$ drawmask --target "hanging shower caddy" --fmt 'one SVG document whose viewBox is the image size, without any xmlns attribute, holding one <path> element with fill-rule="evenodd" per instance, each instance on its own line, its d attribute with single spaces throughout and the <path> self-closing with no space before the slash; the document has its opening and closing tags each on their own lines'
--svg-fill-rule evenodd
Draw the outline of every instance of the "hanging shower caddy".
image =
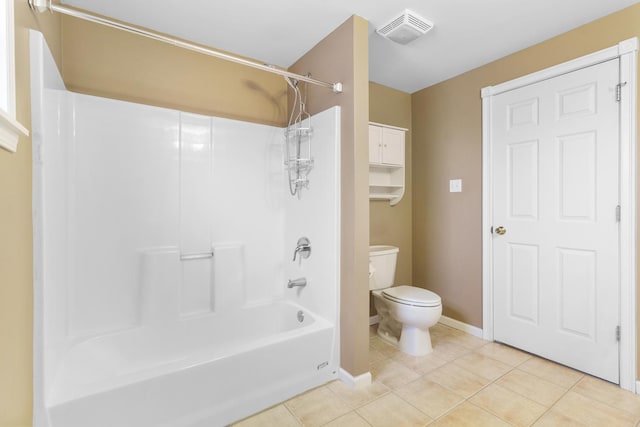
<svg viewBox="0 0 640 427">
<path fill-rule="evenodd" d="M 314 165 L 314 161 L 311 155 L 311 142 L 313 131 L 311 125 L 311 116 L 306 110 L 306 99 L 303 99 L 299 88 L 298 81 L 287 78 L 285 79 L 294 92 L 294 103 L 287 128 L 285 130 L 285 166 L 287 170 L 289 188 L 291 195 L 301 198 L 301 190 L 304 188 L 309 189 L 309 180 L 308 176 Z"/>
</svg>

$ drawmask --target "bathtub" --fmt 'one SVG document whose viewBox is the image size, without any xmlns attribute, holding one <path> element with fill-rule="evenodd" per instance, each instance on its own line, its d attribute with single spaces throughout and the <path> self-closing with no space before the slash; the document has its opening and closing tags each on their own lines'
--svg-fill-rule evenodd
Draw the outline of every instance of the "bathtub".
<svg viewBox="0 0 640 427">
<path fill-rule="evenodd" d="M 54 427 L 152 427 L 210 427 L 226 425 L 337 377 L 336 326 L 292 302 L 282 300 L 221 313 L 216 313 L 151 327 L 141 327 L 89 339 L 72 345 L 63 358 L 46 401 L 50 425 Z"/>
</svg>

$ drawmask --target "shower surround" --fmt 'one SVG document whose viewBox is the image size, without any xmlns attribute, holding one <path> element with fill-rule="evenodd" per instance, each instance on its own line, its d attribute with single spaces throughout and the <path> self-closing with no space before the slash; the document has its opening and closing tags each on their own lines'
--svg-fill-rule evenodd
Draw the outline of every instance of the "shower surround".
<svg viewBox="0 0 640 427">
<path fill-rule="evenodd" d="M 337 377 L 339 366 L 338 298 L 339 294 L 339 107 L 334 107 L 312 117 L 315 168 L 309 177 L 310 185 L 301 200 L 289 196 L 283 162 L 283 129 L 67 92 L 40 33 L 31 33 L 34 176 L 34 378 L 34 425 L 39 426 L 198 426 L 225 425 Z M 308 237 L 313 251 L 308 259 L 291 261 L 299 237 Z M 303 277 L 308 281 L 306 287 L 287 289 L 287 280 Z"/>
</svg>

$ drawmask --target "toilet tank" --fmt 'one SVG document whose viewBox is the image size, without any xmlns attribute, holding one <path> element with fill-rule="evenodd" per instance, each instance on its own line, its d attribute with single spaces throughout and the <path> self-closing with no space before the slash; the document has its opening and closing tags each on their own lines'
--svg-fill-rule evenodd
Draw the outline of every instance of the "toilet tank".
<svg viewBox="0 0 640 427">
<path fill-rule="evenodd" d="M 373 273 L 371 276 L 369 281 L 371 290 L 381 289 L 390 287 L 393 285 L 395 273 L 397 257 L 399 250 L 397 247 L 386 245 L 375 245 L 370 247 L 369 253 L 370 257 L 370 263 L 373 268 Z"/>
</svg>

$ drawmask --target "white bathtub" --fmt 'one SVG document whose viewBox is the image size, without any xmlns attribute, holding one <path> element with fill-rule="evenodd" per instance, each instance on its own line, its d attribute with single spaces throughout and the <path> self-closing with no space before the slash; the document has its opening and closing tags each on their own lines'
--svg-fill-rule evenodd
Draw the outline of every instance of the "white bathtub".
<svg viewBox="0 0 640 427">
<path fill-rule="evenodd" d="M 337 377 L 336 332 L 333 324 L 288 301 L 277 301 L 272 303 L 182 320 L 176 323 L 153 327 L 142 327 L 90 339 L 73 345 L 63 359 L 46 400 L 50 424 L 54 427 L 132 427 L 223 426 Z M 298 312 L 303 312 L 304 320 L 298 321 Z"/>
</svg>

